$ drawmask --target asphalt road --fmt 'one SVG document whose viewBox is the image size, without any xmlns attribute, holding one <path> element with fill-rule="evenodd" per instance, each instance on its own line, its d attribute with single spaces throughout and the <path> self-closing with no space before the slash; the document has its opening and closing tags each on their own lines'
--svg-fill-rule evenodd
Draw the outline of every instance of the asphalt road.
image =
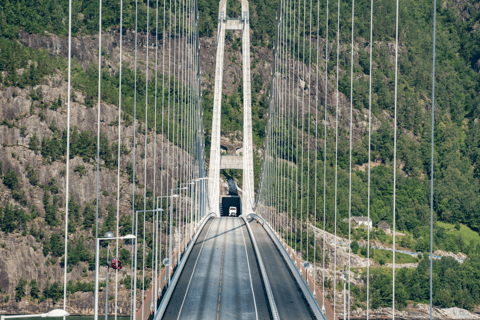
<svg viewBox="0 0 480 320">
<path fill-rule="evenodd" d="M 250 236 L 242 218 L 221 217 L 210 220 L 205 226 L 198 238 L 177 284 L 163 318 L 165 319 L 269 319 L 270 317 L 268 305 L 257 262 L 253 249 Z"/>
<path fill-rule="evenodd" d="M 272 240 L 263 227 L 254 220 L 248 219 L 249 223 L 251 227 L 263 260 L 274 298 L 277 309 L 280 319 L 315 319 L 301 291 L 291 273 L 286 263 Z"/>
</svg>

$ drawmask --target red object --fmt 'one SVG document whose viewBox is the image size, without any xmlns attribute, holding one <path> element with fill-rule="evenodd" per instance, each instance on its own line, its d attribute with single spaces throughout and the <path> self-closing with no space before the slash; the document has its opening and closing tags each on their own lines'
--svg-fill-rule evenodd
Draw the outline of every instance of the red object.
<svg viewBox="0 0 480 320">
<path fill-rule="evenodd" d="M 121 261 L 117 258 L 114 258 L 112 261 L 112 268 L 117 270 L 121 270 L 122 269 L 122 265 Z"/>
</svg>

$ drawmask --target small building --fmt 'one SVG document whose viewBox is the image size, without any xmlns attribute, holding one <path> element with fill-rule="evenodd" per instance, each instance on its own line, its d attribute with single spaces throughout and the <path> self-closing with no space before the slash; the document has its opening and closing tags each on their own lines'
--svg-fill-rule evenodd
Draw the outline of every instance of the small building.
<svg viewBox="0 0 480 320">
<path fill-rule="evenodd" d="M 366 217 L 351 217 L 351 222 L 357 224 L 357 226 L 364 226 L 371 230 L 372 228 L 372 221 L 370 218 Z"/>
<path fill-rule="evenodd" d="M 377 224 L 377 228 L 380 229 L 384 230 L 385 233 L 390 234 L 391 232 L 391 227 L 389 223 L 384 220 L 381 221 L 381 222 Z"/>
</svg>

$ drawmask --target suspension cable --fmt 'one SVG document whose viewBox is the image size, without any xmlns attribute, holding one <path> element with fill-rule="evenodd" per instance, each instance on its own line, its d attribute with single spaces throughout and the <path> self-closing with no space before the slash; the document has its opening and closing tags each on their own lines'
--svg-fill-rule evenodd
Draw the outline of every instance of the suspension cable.
<svg viewBox="0 0 480 320">
<path fill-rule="evenodd" d="M 373 40 L 373 0 L 371 0 L 370 7 L 370 50 L 369 55 L 370 53 L 369 70 L 369 113 L 368 120 L 369 118 L 368 129 L 368 175 L 367 198 L 367 206 L 368 224 L 370 224 L 370 209 L 371 187 L 371 123 L 372 117 L 371 113 L 372 107 L 372 62 Z M 370 225 L 367 228 L 367 304 L 366 308 L 367 316 L 367 320 L 369 320 L 370 302 L 370 239 Z"/>
<path fill-rule="evenodd" d="M 319 18 L 320 18 L 319 13 L 320 3 L 318 0 L 317 11 L 317 39 L 316 46 L 317 50 L 316 61 L 316 86 L 315 115 L 315 157 L 314 155 L 315 163 L 315 174 L 314 178 L 315 182 L 314 191 L 314 210 L 315 214 L 314 219 L 314 230 L 313 228 L 314 236 L 314 257 L 313 262 L 314 266 L 313 271 L 314 269 L 313 277 L 314 285 L 316 282 L 316 258 L 317 236 L 317 195 L 318 191 L 317 187 L 318 173 L 317 169 L 318 155 L 318 113 L 319 103 L 318 99 L 319 87 L 319 42 L 320 33 Z M 314 297 L 316 297 L 316 291 L 314 288 Z"/>
<path fill-rule="evenodd" d="M 396 247 L 395 243 L 396 217 L 396 173 L 397 159 L 396 155 L 397 147 L 397 108 L 398 86 L 398 30 L 399 8 L 399 0 L 396 0 L 396 27 L 395 50 L 395 90 L 394 97 L 395 95 L 394 110 L 394 161 L 393 168 L 394 172 L 393 177 L 393 265 L 392 276 L 393 274 L 392 284 L 393 288 L 392 303 L 392 320 L 396 319 L 395 318 L 395 263 Z"/>
<path fill-rule="evenodd" d="M 138 228 L 136 224 L 137 219 L 134 220 L 135 216 L 135 199 L 136 169 L 136 115 L 137 93 L 137 69 L 138 31 L 138 0 L 135 0 L 135 43 L 134 74 L 134 107 L 133 130 L 133 161 L 132 165 L 133 169 L 132 196 L 132 233 L 137 232 Z M 136 276 L 134 277 L 132 273 L 131 286 L 133 293 L 131 296 L 133 300 L 133 308 L 131 312 L 131 319 L 133 320 L 134 314 L 136 311 Z M 132 262 L 134 251 L 135 253 L 135 265 L 134 269 L 136 272 L 137 262 L 137 256 L 138 240 L 136 237 L 135 245 L 135 249 L 132 253 Z"/>
<path fill-rule="evenodd" d="M 67 132 L 66 161 L 65 202 L 65 236 L 64 234 L 65 241 L 64 256 L 65 254 L 64 263 L 64 291 L 63 308 L 66 312 L 67 300 L 67 284 L 68 262 L 68 228 L 69 206 L 69 186 L 70 142 L 70 122 L 71 100 L 71 50 L 72 28 L 72 0 L 69 0 L 69 19 L 68 42 L 68 73 L 67 78 L 68 83 L 67 94 Z M 98 231 L 98 213 L 97 216 L 97 229 Z M 97 200 L 98 198 L 98 190 L 97 192 Z M 98 207 L 98 199 L 97 201 L 97 209 Z"/>
<path fill-rule="evenodd" d="M 296 107 L 296 144 L 296 148 L 295 146 L 296 152 L 296 192 L 295 199 L 296 204 L 295 215 L 295 255 L 297 251 L 297 237 L 298 215 L 298 172 L 299 168 L 298 163 L 298 157 L 299 135 L 299 104 L 297 100 Z M 299 46 L 300 40 L 300 0 L 298 0 L 299 7 L 298 12 L 299 12 L 298 21 L 298 41 L 297 45 L 298 49 L 297 54 L 297 67 L 298 65 L 297 71 L 299 70 L 299 63 L 298 63 L 300 59 L 299 54 L 300 50 Z M 297 82 L 300 83 L 299 78 L 299 74 L 297 73 Z M 297 259 L 295 259 L 295 266 L 297 263 Z"/>
<path fill-rule="evenodd" d="M 311 55 L 312 35 L 312 0 L 310 0 L 310 8 L 309 13 L 310 11 L 309 22 L 310 26 L 309 33 L 309 56 L 308 79 L 309 83 L 308 86 L 309 90 L 308 91 L 308 105 L 307 103 L 308 111 L 308 115 L 309 115 L 307 119 L 308 123 L 307 146 L 307 203 L 306 232 L 307 236 L 306 249 L 306 259 L 308 262 L 309 244 L 309 232 L 308 232 L 310 221 L 310 186 L 310 139 L 311 123 L 310 114 L 311 114 L 310 110 L 311 106 L 310 107 L 311 87 L 312 83 L 311 78 L 311 69 L 312 59 Z M 306 275 L 307 282 L 308 284 L 308 275 Z"/>
<path fill-rule="evenodd" d="M 335 198 L 334 208 L 335 218 L 334 227 L 335 231 L 334 244 L 334 271 L 336 271 L 337 259 L 337 198 L 338 176 L 338 117 L 339 109 L 338 111 L 339 99 L 339 89 L 338 91 L 339 83 L 339 54 L 340 48 L 339 44 L 340 40 L 340 0 L 338 0 L 337 25 L 337 50 L 336 73 L 336 112 L 335 131 Z M 336 272 L 334 272 L 334 313 L 336 316 Z"/>
<path fill-rule="evenodd" d="M 355 11 L 355 0 L 352 0 L 352 23 L 351 27 L 352 31 L 351 38 L 351 50 L 350 83 L 350 120 L 349 133 L 350 137 L 349 142 L 349 210 L 348 214 L 349 224 L 349 236 L 348 242 L 350 246 L 348 253 L 348 300 L 347 304 L 348 308 L 348 319 L 350 319 L 351 282 L 351 222 L 352 200 L 352 154 L 353 132 L 353 79 L 354 57 L 354 23 L 355 19 L 354 15 Z"/>
<path fill-rule="evenodd" d="M 301 169 L 300 173 L 301 175 L 301 179 L 300 206 L 300 257 L 303 257 L 303 214 L 304 192 L 304 151 L 305 147 L 304 143 L 304 139 L 305 131 L 304 133 L 305 117 L 305 87 L 301 88 L 302 92 L 302 99 L 301 122 L 301 145 Z M 303 1 L 304 6 L 303 17 L 303 37 L 302 72 L 302 76 L 306 86 L 305 67 L 305 30 L 306 4 L 306 0 Z M 300 268 L 300 269 L 302 273 L 302 268 Z M 299 34 L 300 37 L 300 31 Z"/>
<path fill-rule="evenodd" d="M 322 260 L 323 267 L 322 290 L 323 299 L 322 302 L 322 311 L 325 310 L 325 258 L 326 226 L 326 172 L 327 164 L 326 166 L 327 158 L 327 116 L 328 94 L 328 44 L 329 36 L 328 38 L 329 16 L 329 0 L 327 0 L 326 13 L 326 30 L 325 53 L 325 98 L 324 105 L 325 103 L 324 112 L 324 166 L 323 189 L 323 227 Z"/>
<path fill-rule="evenodd" d="M 145 301 L 145 249 L 146 251 L 145 238 L 146 229 L 145 222 L 145 214 L 147 199 L 147 174 L 148 152 L 148 103 L 149 67 L 149 14 L 150 2 L 147 0 L 147 10 L 146 33 L 146 55 L 145 78 L 145 121 L 144 144 L 144 155 L 145 153 L 144 162 L 144 202 L 143 206 L 144 214 L 143 235 L 144 239 L 143 244 L 143 252 L 142 275 L 142 301 Z M 144 307 L 142 307 L 142 320 L 144 316 Z"/>
<path fill-rule="evenodd" d="M 154 145 L 153 152 L 154 156 L 153 175 L 153 209 L 157 210 L 156 201 L 156 170 L 157 166 L 156 162 L 157 128 L 157 114 L 158 80 L 158 12 L 159 8 L 158 6 L 159 0 L 156 0 L 156 23 L 155 46 L 155 74 L 154 117 Z M 152 249 L 153 253 L 152 260 L 152 277 L 153 291 L 152 298 L 154 301 L 154 313 L 156 313 L 157 307 L 157 303 L 158 295 L 157 297 L 158 287 L 157 279 L 158 267 L 158 237 L 159 239 L 158 230 L 158 211 L 152 211 L 155 213 L 156 219 L 153 230 L 153 240 Z"/>
<path fill-rule="evenodd" d="M 121 146 L 121 122 L 122 100 L 122 65 L 123 43 L 123 36 L 122 32 L 123 26 L 123 0 L 120 0 L 120 30 L 119 34 L 120 40 L 119 69 L 119 95 L 118 102 L 119 100 L 118 122 L 117 163 L 117 197 L 116 206 L 117 204 L 116 213 L 116 237 L 118 238 L 120 236 L 119 231 L 119 225 L 120 203 L 120 180 Z M 115 271 L 115 320 L 117 319 L 118 295 L 118 271 L 116 268 Z M 119 257 L 118 247 L 119 249 L 119 240 L 117 238 L 116 242 L 116 256 Z M 131 273 L 133 270 L 131 268 Z M 132 243 L 133 246 L 133 240 Z"/>
<path fill-rule="evenodd" d="M 432 70 L 432 100 L 431 123 L 431 167 L 430 204 L 430 277 L 429 281 L 430 287 L 430 320 L 434 319 L 433 318 L 433 207 L 434 185 L 434 144 L 435 112 L 435 61 L 436 55 L 435 51 L 436 47 L 436 0 L 434 0 L 433 27 Z"/>
</svg>

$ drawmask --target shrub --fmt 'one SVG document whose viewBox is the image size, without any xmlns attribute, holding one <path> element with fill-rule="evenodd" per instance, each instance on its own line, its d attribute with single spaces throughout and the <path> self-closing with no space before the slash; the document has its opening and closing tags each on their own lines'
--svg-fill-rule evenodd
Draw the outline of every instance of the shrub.
<svg viewBox="0 0 480 320">
<path fill-rule="evenodd" d="M 9 167 L 7 171 L 5 174 L 4 179 L 4 183 L 9 189 L 14 190 L 18 190 L 19 186 L 19 180 L 16 171 L 12 170 Z"/>
<path fill-rule="evenodd" d="M 27 283 L 27 282 L 25 279 L 21 278 L 15 288 L 15 299 L 17 302 L 21 301 L 22 297 L 26 296 L 25 295 L 25 287 Z"/>
</svg>

